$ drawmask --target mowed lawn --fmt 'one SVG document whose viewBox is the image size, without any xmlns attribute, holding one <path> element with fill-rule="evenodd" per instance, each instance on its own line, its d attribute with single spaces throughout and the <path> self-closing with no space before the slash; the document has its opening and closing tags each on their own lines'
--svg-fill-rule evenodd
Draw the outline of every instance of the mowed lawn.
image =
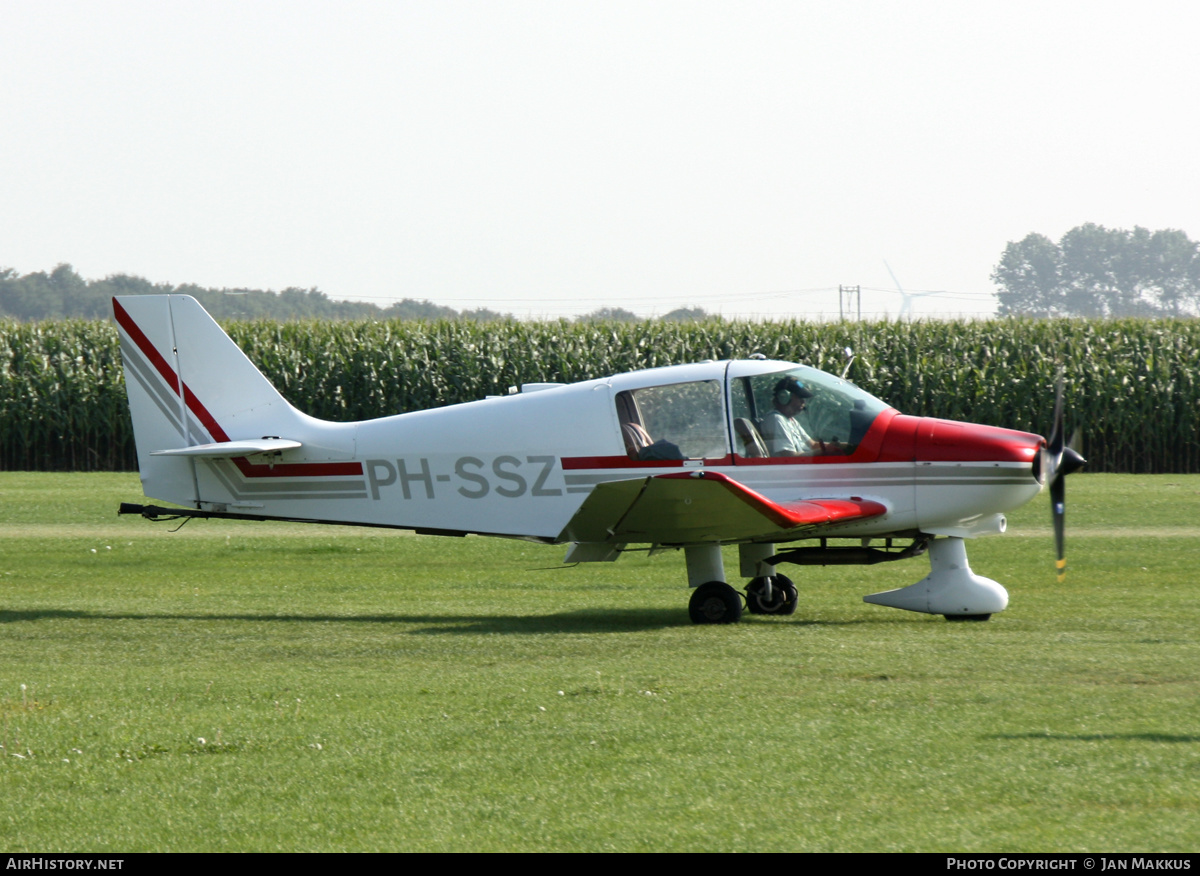
<svg viewBox="0 0 1200 876">
<path fill-rule="evenodd" d="M 1068 580 L 1056 585 L 1046 496 L 1010 516 L 1010 533 L 968 542 L 972 567 L 1009 588 L 1011 608 L 986 623 L 961 623 L 864 604 L 861 595 L 914 582 L 929 571 L 925 558 L 873 567 L 792 567 L 801 605 L 792 618 L 755 617 L 725 628 L 690 624 L 682 553 L 631 554 L 616 563 L 560 568 L 564 548 L 479 538 L 443 539 L 380 530 L 208 521 L 166 525 L 115 516 L 118 502 L 141 497 L 137 475 L 3 474 L 0 490 L 0 846 L 10 851 L 404 850 L 419 851 L 582 850 L 658 851 L 953 850 L 1194 851 L 1200 844 L 1200 477 L 1075 475 L 1068 484 Z"/>
</svg>

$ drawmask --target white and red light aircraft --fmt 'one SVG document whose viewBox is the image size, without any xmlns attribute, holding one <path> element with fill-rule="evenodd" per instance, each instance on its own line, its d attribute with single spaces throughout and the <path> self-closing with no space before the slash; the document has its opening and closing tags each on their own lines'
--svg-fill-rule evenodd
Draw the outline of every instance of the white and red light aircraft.
<svg viewBox="0 0 1200 876">
<path fill-rule="evenodd" d="M 914 585 L 863 597 L 869 603 L 963 619 L 983 619 L 1007 607 L 1006 589 L 969 569 L 963 539 L 1005 531 L 1005 512 L 1024 504 L 1051 482 L 1061 574 L 1063 477 L 1083 462 L 1062 440 L 1061 394 L 1052 438 L 999 428 L 904 415 L 842 379 L 809 367 L 758 358 L 656 368 L 572 384 L 526 384 L 510 395 L 360 422 L 338 423 L 309 418 L 287 402 L 193 298 L 180 295 L 119 297 L 114 302 L 144 494 L 185 508 L 123 504 L 120 512 L 148 517 L 210 517 L 381 526 L 442 535 L 478 534 L 568 544 L 566 562 L 612 561 L 631 545 L 683 549 L 692 593 L 689 611 L 695 623 L 728 623 L 740 619 L 744 596 L 726 582 L 721 546 L 738 544 L 747 608 L 754 614 L 792 614 L 798 591 L 777 564 L 868 564 L 929 554 L 932 572 Z M 803 455 L 779 456 L 779 421 L 786 416 L 800 425 Z M 779 543 L 816 542 L 780 552 Z"/>
</svg>

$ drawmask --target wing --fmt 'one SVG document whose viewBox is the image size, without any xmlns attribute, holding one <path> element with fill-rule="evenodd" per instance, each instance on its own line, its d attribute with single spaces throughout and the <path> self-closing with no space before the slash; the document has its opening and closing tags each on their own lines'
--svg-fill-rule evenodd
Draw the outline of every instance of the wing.
<svg viewBox="0 0 1200 876">
<path fill-rule="evenodd" d="M 563 539 L 576 542 L 611 542 L 669 544 L 766 540 L 822 526 L 881 516 L 887 512 L 885 504 L 859 498 L 817 498 L 777 503 L 718 472 L 694 471 L 598 484 L 564 529 Z"/>
</svg>

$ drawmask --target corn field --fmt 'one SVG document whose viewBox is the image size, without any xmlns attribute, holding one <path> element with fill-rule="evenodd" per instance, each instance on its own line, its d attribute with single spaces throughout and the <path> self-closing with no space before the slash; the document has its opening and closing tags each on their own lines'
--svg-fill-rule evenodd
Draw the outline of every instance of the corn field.
<svg viewBox="0 0 1200 876">
<path fill-rule="evenodd" d="M 355 420 L 473 400 L 524 382 L 571 382 L 630 370 L 709 359 L 743 358 L 754 353 L 841 373 L 853 351 L 848 377 L 905 413 L 987 423 L 1046 434 L 1051 425 L 1057 373 L 1064 373 L 1068 431 L 1078 427 L 1092 472 L 1200 472 L 1200 320 L 1004 321 L 973 322 L 775 323 L 730 322 L 625 324 L 421 322 L 257 322 L 228 324 L 228 333 L 291 402 L 313 416 L 335 420 Z M 134 470 L 136 466 L 115 328 L 106 322 L 57 322 L 28 324 L 0 323 L 0 470 Z"/>
</svg>

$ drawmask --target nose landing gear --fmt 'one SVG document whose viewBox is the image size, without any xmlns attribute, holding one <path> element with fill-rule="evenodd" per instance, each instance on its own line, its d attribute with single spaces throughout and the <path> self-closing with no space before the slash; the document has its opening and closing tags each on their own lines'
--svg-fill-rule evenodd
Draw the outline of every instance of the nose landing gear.
<svg viewBox="0 0 1200 876">
<path fill-rule="evenodd" d="M 756 577 L 750 581 L 746 588 L 746 601 L 749 612 L 753 614 L 767 614 L 790 615 L 795 612 L 798 600 L 798 592 L 793 582 L 786 576 L 777 573 L 777 575 Z"/>
<path fill-rule="evenodd" d="M 694 590 L 689 603 L 689 617 L 696 624 L 730 624 L 740 620 L 743 610 L 743 595 L 726 582 L 719 545 L 698 545 L 685 548 L 690 583 Z M 753 575 L 745 590 L 745 607 L 752 614 L 792 615 L 796 610 L 798 599 L 797 588 L 788 576 L 773 573 L 774 567 L 764 560 L 774 554 L 774 544 L 742 545 L 742 571 L 745 576 Z"/>
</svg>

